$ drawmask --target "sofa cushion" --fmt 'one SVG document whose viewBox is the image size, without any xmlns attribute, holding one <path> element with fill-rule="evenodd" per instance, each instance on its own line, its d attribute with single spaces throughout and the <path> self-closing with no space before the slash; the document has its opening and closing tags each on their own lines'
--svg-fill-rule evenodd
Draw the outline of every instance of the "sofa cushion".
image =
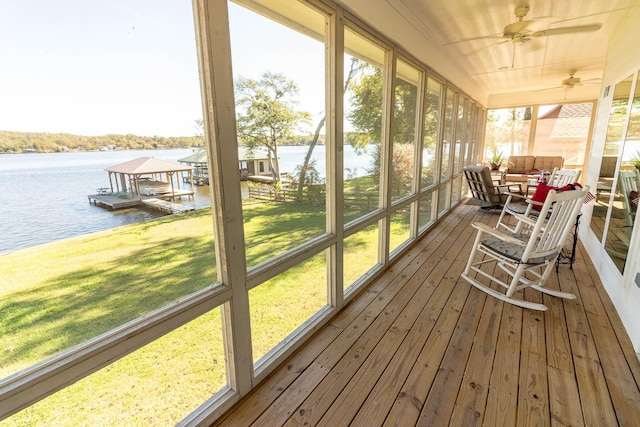
<svg viewBox="0 0 640 427">
<path fill-rule="evenodd" d="M 534 165 L 533 169 L 547 171 L 551 172 L 555 168 L 561 169 L 563 165 L 564 160 L 562 156 L 536 156 L 535 158 Z"/>
<path fill-rule="evenodd" d="M 521 174 L 534 169 L 534 163 L 535 157 L 531 155 L 522 155 L 520 156 L 510 156 L 508 160 L 508 169 L 507 173 L 512 174 Z"/>
</svg>

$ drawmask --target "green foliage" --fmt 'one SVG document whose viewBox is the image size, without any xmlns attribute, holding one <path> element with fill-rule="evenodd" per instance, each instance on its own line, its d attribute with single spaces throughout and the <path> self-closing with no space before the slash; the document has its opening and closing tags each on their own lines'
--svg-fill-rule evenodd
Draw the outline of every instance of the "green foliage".
<svg viewBox="0 0 640 427">
<path fill-rule="evenodd" d="M 415 140 L 415 125 L 417 94 L 417 88 L 415 85 L 396 77 L 395 92 L 395 99 L 393 117 L 393 135 L 394 146 L 398 144 L 413 144 Z"/>
<path fill-rule="evenodd" d="M 511 108 L 492 110 L 487 111 L 487 123 L 485 129 L 485 154 L 486 158 L 491 159 L 490 152 L 500 152 L 500 148 L 513 146 L 513 142 L 523 144 L 528 140 L 529 125 L 531 118 L 531 106 L 524 108 Z M 516 154 L 512 152 L 509 154 Z"/>
<path fill-rule="evenodd" d="M 123 135 L 111 134 L 100 136 L 85 136 L 62 133 L 57 134 L 24 132 L 0 131 L 0 153 L 20 153 L 37 152 L 48 153 L 72 151 L 94 151 L 102 149 L 124 150 L 157 149 L 166 149 L 192 147 L 202 147 L 204 140 L 202 136 L 177 137 L 145 136 L 140 136 L 129 134 Z"/>
<path fill-rule="evenodd" d="M 372 142 L 379 144 L 382 136 L 382 129 L 383 74 L 381 69 L 372 66 L 362 61 L 359 66 L 359 78 L 354 78 L 349 86 L 350 96 L 351 110 L 347 117 L 356 131 L 350 135 L 352 145 L 356 146 L 365 146 Z"/>
<path fill-rule="evenodd" d="M 436 94 L 429 91 L 427 94 L 427 102 L 425 107 L 424 128 L 424 148 L 434 150 L 437 146 L 437 141 L 439 121 L 439 114 L 440 98 L 439 94 Z"/>
<path fill-rule="evenodd" d="M 299 178 L 304 173 L 304 185 L 317 184 L 321 184 L 324 180 L 320 177 L 320 173 L 317 169 L 317 160 L 312 158 L 307 165 L 297 165 L 293 172 L 294 176 L 298 179 L 298 183 L 302 184 Z"/>
<path fill-rule="evenodd" d="M 374 180 L 379 179 L 381 162 L 380 143 L 382 135 L 382 117 L 384 78 L 382 70 L 361 61 L 358 76 L 354 78 L 349 86 L 350 92 L 351 111 L 347 116 L 356 131 L 347 135 L 347 139 L 353 146 L 362 148 L 371 143 L 377 145 L 372 154 L 371 167 L 367 170 Z M 413 163 L 413 144 L 415 140 L 415 121 L 417 97 L 417 90 L 416 86 L 397 77 L 395 84 L 395 91 L 393 117 L 393 139 L 394 143 L 392 181 L 396 187 L 393 191 L 403 192 L 410 188 L 412 177 L 411 172 Z M 437 116 L 427 124 L 433 127 L 437 126 Z"/>
<path fill-rule="evenodd" d="M 260 80 L 247 79 L 241 77 L 237 79 L 235 87 L 237 107 L 237 128 L 238 136 L 242 143 L 251 149 L 258 147 L 266 147 L 271 156 L 273 173 L 275 182 L 280 180 L 280 172 L 278 158 L 278 146 L 282 144 L 285 139 L 292 138 L 297 131 L 301 131 L 301 124 L 309 124 L 311 117 L 310 113 L 296 110 L 297 101 L 295 98 L 299 92 L 297 85 L 282 74 L 265 72 Z"/>
<path fill-rule="evenodd" d="M 498 149 L 494 148 L 491 155 L 489 159 L 489 162 L 493 164 L 501 164 L 505 159 L 505 158 L 502 151 L 498 151 Z"/>
</svg>

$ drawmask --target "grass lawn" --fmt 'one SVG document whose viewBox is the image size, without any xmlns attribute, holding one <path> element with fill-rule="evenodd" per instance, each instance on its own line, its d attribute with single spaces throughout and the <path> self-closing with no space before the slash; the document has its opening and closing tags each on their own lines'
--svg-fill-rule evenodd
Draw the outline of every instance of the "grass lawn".
<svg viewBox="0 0 640 427">
<path fill-rule="evenodd" d="M 0 329 L 0 377 L 4 377 L 204 287 L 214 284 L 217 279 L 211 212 L 207 209 L 110 230 L 14 252 L 0 256 Z M 11 417 L 0 425 L 173 425 L 226 384 L 226 369 L 222 344 L 220 311 L 216 309 L 88 377 Z M 264 354 L 327 303 L 325 257 L 321 254 L 291 269 L 252 291 L 250 295 L 252 329 L 255 359 Z M 244 216 L 248 265 L 255 265 L 324 232 L 325 214 L 323 209 L 296 204 L 256 203 L 244 206 Z M 372 263 L 378 246 L 361 244 L 363 250 L 351 255 L 350 262 Z"/>
</svg>

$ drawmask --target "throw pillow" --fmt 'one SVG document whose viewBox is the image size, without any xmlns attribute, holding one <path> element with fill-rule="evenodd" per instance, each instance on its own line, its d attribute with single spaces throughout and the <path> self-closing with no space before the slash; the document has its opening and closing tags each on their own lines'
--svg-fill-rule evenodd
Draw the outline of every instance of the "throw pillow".
<svg viewBox="0 0 640 427">
<path fill-rule="evenodd" d="M 635 212 L 637 211 L 640 195 L 639 191 L 631 190 L 628 197 L 630 202 L 630 208 L 631 212 Z"/>
<path fill-rule="evenodd" d="M 549 185 L 543 182 L 539 182 L 537 186 L 535 191 L 531 199 L 533 201 L 544 203 L 550 190 L 558 190 L 558 188 Z M 532 208 L 538 211 L 541 211 L 542 207 L 541 205 L 533 204 Z"/>
<path fill-rule="evenodd" d="M 544 203 L 550 190 L 554 190 L 557 192 L 567 191 L 574 190 L 578 188 L 582 188 L 581 184 L 577 183 L 571 184 L 566 185 L 562 187 L 557 187 L 551 186 L 543 182 L 539 182 L 537 186 L 535 191 L 531 199 L 537 202 Z M 538 211 L 541 211 L 542 207 L 541 205 L 537 205 L 533 204 L 532 208 Z"/>
</svg>

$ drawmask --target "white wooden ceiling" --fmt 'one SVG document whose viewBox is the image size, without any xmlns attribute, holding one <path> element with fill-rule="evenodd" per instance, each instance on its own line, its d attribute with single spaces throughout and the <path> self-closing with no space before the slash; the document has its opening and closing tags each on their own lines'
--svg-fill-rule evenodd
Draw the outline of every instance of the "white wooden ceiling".
<svg viewBox="0 0 640 427">
<path fill-rule="evenodd" d="M 395 11 L 401 19 L 394 22 L 398 33 L 407 31 L 396 26 L 403 20 L 414 30 L 414 46 L 407 47 L 414 53 L 426 40 L 454 63 L 477 85 L 490 96 L 520 92 L 543 93 L 545 98 L 575 98 L 574 93 L 580 93 L 579 98 L 597 98 L 600 92 L 609 39 L 631 8 L 640 6 L 640 0 L 371 0 L 367 1 L 343 0 L 358 14 L 362 13 L 376 27 L 376 15 L 370 11 L 376 8 Z M 530 8 L 523 20 L 532 22 L 525 29 L 532 32 L 561 28 L 597 24 L 602 25 L 597 31 L 581 32 L 534 37 L 522 43 L 515 43 L 503 37 L 504 27 L 517 21 L 515 9 L 524 6 Z M 570 70 L 575 70 L 575 76 L 581 79 L 580 84 L 568 90 L 561 82 L 568 78 Z M 394 37 L 387 24 L 386 33 Z M 402 42 L 405 46 L 408 40 L 405 36 Z M 638 43 L 634 39 L 628 43 Z M 386 23 L 380 22 L 382 28 Z"/>
</svg>

